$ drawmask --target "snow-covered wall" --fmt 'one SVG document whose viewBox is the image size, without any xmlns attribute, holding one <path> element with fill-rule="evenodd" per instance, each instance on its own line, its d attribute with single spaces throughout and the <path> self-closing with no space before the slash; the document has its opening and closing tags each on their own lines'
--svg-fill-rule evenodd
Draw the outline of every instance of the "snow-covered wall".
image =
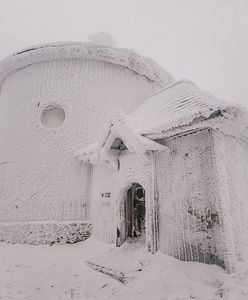
<svg viewBox="0 0 248 300">
<path fill-rule="evenodd" d="M 162 251 L 179 259 L 224 265 L 224 259 L 222 229 L 221 223 L 219 217 L 219 202 L 216 181 L 216 170 L 213 147 L 213 140 L 211 130 L 203 130 L 194 133 L 176 137 L 166 140 L 167 150 L 159 153 L 156 157 L 156 184 L 158 191 L 159 248 Z"/>
<path fill-rule="evenodd" d="M 240 260 L 248 259 L 247 251 L 248 253 L 248 207 L 248 143 L 232 136 L 223 135 L 223 139 L 216 139 L 217 145 L 222 143 L 223 149 L 223 160 L 226 165 L 226 167 L 222 176 L 223 180 L 226 180 L 228 190 L 227 194 L 230 198 L 226 202 L 227 209 L 229 209 L 231 218 L 227 220 L 229 222 L 231 231 L 230 233 L 233 240 L 235 259 Z"/>
<path fill-rule="evenodd" d="M 137 182 L 144 187 L 146 195 L 146 244 L 151 251 L 156 251 L 156 240 L 158 236 L 158 249 L 167 254 L 182 260 L 196 261 L 223 266 L 229 272 L 233 271 L 238 260 L 247 259 L 248 241 L 248 221 L 247 217 L 248 205 L 248 146 L 246 142 L 232 136 L 225 135 L 220 130 L 206 129 L 196 131 L 159 141 L 165 145 L 164 151 L 149 153 L 149 163 L 145 165 L 139 161 L 137 154 L 123 151 L 119 157 L 119 171 L 113 170 L 105 164 L 93 166 L 92 179 L 92 215 L 94 235 L 100 240 L 111 243 L 116 242 L 116 229 L 125 226 L 124 202 L 127 196 L 127 191 L 131 184 Z"/>
<path fill-rule="evenodd" d="M 93 228 L 93 235 L 98 239 L 105 242 L 110 243 L 114 243 L 116 238 L 116 211 L 117 199 L 116 201 L 118 187 L 117 187 L 116 172 L 112 169 L 108 168 L 105 166 L 95 165 L 97 166 L 93 166 L 92 181 L 92 186 L 91 209 L 90 209 Z"/>
<path fill-rule="evenodd" d="M 88 204 L 90 192 L 90 169 L 89 165 L 82 164 L 74 158 L 73 154 L 75 150 L 86 146 L 98 139 L 103 126 L 111 111 L 118 108 L 126 112 L 130 112 L 148 96 L 160 88 L 159 84 L 152 81 L 124 67 L 101 61 L 67 59 L 33 64 L 9 75 L 3 82 L 0 93 L 0 225 L 0 237 L 7 226 L 17 226 L 15 222 L 55 221 L 59 222 L 73 220 L 85 221 L 89 219 L 89 211 Z"/>
<path fill-rule="evenodd" d="M 122 226 L 125 226 L 123 209 L 127 191 L 130 188 L 132 183 L 140 183 L 145 190 L 146 210 L 146 242 L 149 246 L 152 237 L 151 228 L 151 220 L 150 209 L 154 198 L 154 170 L 152 160 L 150 164 L 144 165 L 139 161 L 136 154 L 125 151 L 119 156 L 120 164 L 120 169 L 117 171 L 111 169 L 105 165 L 97 165 L 93 167 L 92 186 L 92 212 L 93 234 L 100 240 L 110 243 L 116 243 L 117 227 L 121 230 Z"/>
<path fill-rule="evenodd" d="M 92 229 L 92 225 L 87 221 L 68 221 L 60 222 L 46 221 L 22 222 L 0 223 L 0 233 L 1 231 L 0 241 L 3 241 L 11 243 L 44 244 L 63 243 L 75 243 L 87 239 L 91 235 Z"/>
</svg>

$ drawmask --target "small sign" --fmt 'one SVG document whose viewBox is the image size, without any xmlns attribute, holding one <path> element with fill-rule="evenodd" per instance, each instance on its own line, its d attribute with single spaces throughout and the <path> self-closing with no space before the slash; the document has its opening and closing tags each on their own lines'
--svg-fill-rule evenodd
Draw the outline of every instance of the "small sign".
<svg viewBox="0 0 248 300">
<path fill-rule="evenodd" d="M 105 198 L 110 198 L 111 197 L 111 193 L 110 192 L 106 192 L 105 194 Z"/>
</svg>

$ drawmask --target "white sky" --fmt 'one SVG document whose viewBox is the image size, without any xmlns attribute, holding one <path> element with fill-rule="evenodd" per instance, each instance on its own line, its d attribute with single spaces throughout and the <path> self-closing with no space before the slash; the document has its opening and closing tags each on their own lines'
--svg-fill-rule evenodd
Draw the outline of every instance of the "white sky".
<svg viewBox="0 0 248 300">
<path fill-rule="evenodd" d="M 141 54 L 149 56 L 159 63 L 177 79 L 188 78 L 195 82 L 201 87 L 213 93 L 217 96 L 232 102 L 238 102 L 248 106 L 248 78 L 247 74 L 248 66 L 248 0 L 97 0 L 0 0 L 0 59 L 20 49 L 34 44 L 52 41 L 82 41 L 87 40 L 88 35 L 102 31 L 110 32 L 120 46 L 134 49 Z"/>
</svg>

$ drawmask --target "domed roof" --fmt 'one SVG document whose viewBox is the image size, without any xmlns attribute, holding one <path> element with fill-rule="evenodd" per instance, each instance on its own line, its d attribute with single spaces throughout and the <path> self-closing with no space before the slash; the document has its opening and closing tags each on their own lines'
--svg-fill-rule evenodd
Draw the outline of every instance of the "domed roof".
<svg viewBox="0 0 248 300">
<path fill-rule="evenodd" d="M 158 83 L 163 88 L 173 81 L 173 77 L 156 63 L 149 58 L 137 54 L 135 51 L 127 49 L 116 47 L 114 41 L 110 35 L 105 33 L 103 34 L 97 34 L 90 37 L 92 41 L 86 42 L 76 42 L 54 43 L 33 46 L 22 50 L 6 58 L 0 62 L 0 83 L 11 73 L 28 66 L 32 64 L 48 61 L 52 61 L 64 59 L 79 59 L 98 60 L 122 66 L 141 75 L 146 77 L 151 80 Z"/>
</svg>

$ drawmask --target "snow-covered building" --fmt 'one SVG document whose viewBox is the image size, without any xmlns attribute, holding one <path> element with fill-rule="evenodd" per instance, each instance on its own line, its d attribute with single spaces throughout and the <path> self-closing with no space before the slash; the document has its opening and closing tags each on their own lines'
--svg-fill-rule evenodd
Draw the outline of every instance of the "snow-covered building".
<svg viewBox="0 0 248 300">
<path fill-rule="evenodd" d="M 183 260 L 196 261 L 221 265 L 230 271 L 235 268 L 237 261 L 245 258 L 247 248 L 248 226 L 248 122 L 247 111 L 243 108 L 226 103 L 201 90 L 189 81 L 184 80 L 171 83 L 147 99 L 129 115 L 118 111 L 112 114 L 99 140 L 95 143 L 77 152 L 77 157 L 85 162 L 91 162 L 92 168 L 91 195 L 93 232 L 95 236 L 104 241 L 122 243 L 127 239 L 143 232 L 148 249 L 153 252 L 158 250 Z M 140 211 L 136 206 L 140 197 L 146 208 Z M 135 195 L 137 189 L 143 188 L 143 195 L 139 196 Z M 139 226 L 139 222 L 145 219 L 145 226 Z"/>
<path fill-rule="evenodd" d="M 33 243 L 75 242 L 86 238 L 91 234 L 103 241 L 119 246 L 129 239 L 143 241 L 149 251 L 154 252 L 158 250 L 183 260 L 190 260 L 221 265 L 230 271 L 234 269 L 237 261 L 244 258 L 247 250 L 248 224 L 248 115 L 244 108 L 224 102 L 201 90 L 187 80 L 175 81 L 172 76 L 149 59 L 141 56 L 130 50 L 118 48 L 106 41 L 94 39 L 92 42 L 80 43 L 49 44 L 26 49 L 3 60 L 0 65 L 0 241 Z"/>
</svg>

